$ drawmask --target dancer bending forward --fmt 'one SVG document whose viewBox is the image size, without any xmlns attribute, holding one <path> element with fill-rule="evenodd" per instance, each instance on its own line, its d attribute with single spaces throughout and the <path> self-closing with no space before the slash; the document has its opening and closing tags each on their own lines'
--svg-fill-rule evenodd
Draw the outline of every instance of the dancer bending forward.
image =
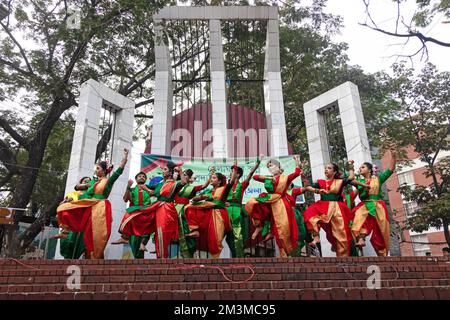
<svg viewBox="0 0 450 320">
<path fill-rule="evenodd" d="M 280 250 L 280 257 L 286 257 L 298 247 L 298 228 L 294 211 L 289 198 L 287 192 L 293 180 L 301 174 L 300 159 L 298 155 L 294 157 L 296 163 L 296 167 L 294 172 L 288 175 L 283 175 L 283 170 L 277 160 L 268 160 L 267 167 L 272 176 L 255 175 L 253 178 L 259 182 L 263 182 L 267 193 L 260 194 L 259 197 L 252 198 L 246 203 L 245 208 L 252 220 L 255 230 L 251 239 L 256 239 L 258 235 L 262 230 L 265 222 L 269 220 L 271 229 L 270 233 L 275 236 L 276 242 Z"/>
</svg>

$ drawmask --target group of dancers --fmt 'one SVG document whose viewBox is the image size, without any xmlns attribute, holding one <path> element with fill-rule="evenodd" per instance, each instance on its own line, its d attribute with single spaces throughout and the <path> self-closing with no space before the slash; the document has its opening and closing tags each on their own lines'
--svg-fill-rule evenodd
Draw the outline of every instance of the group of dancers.
<svg viewBox="0 0 450 320">
<path fill-rule="evenodd" d="M 136 174 L 134 181 L 130 179 L 122 199 L 130 205 L 122 218 L 119 229 L 120 238 L 111 245 L 130 244 L 135 258 L 143 258 L 147 243 L 153 236 L 157 258 L 167 258 L 171 256 L 172 243 L 177 243 L 182 258 L 193 258 L 196 251 L 208 252 L 211 258 L 219 258 L 223 249 L 224 238 L 233 257 L 244 257 L 246 248 L 260 242 L 275 238 L 281 257 L 296 256 L 305 244 L 307 232 L 311 235 L 310 247 L 317 247 L 320 241 L 319 232 L 322 228 L 338 258 L 351 255 L 351 244 L 358 248 L 365 247 L 365 237 L 371 235 L 370 241 L 378 256 L 386 256 L 389 250 L 390 224 L 388 210 L 382 196 L 381 186 L 394 172 L 396 161 L 395 152 L 391 152 L 390 164 L 386 170 L 376 175 L 372 163 L 364 162 L 359 169 L 359 177 L 355 175 L 353 161 L 348 162 L 345 169 L 346 174 L 342 174 L 337 164 L 331 163 L 325 166 L 324 178 L 300 188 L 293 188 L 293 180 L 303 175 L 299 156 L 294 156 L 296 164 L 295 171 L 287 175 L 277 160 L 271 159 L 266 163 L 270 176 L 254 175 L 261 162 L 261 157 L 243 181 L 244 171 L 235 161 L 228 177 L 212 168 L 209 178 L 204 184 L 194 185 L 195 177 L 194 172 L 170 162 L 162 166 L 162 179 L 158 184 L 147 185 L 147 176 L 143 171 Z M 77 184 L 73 193 L 68 194 L 56 211 L 61 232 L 54 237 L 61 239 L 61 250 L 67 252 L 66 258 L 78 258 L 84 253 L 86 259 L 103 259 L 105 249 L 110 238 L 112 221 L 111 206 L 108 197 L 117 178 L 122 174 L 128 158 L 128 150 L 124 148 L 124 156 L 115 172 L 110 164 L 104 161 L 99 162 L 95 168 L 96 179 L 85 177 Z M 243 204 L 243 196 L 252 178 L 264 184 L 265 192 Z M 320 200 L 307 207 L 302 213 L 296 205 L 296 196 L 309 192 L 320 195 Z M 355 207 L 356 196 L 361 200 Z"/>
</svg>

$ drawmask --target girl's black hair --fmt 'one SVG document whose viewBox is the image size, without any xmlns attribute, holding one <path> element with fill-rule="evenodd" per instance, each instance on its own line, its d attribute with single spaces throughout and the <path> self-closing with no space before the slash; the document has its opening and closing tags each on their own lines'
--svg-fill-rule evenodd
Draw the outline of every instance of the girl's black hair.
<svg viewBox="0 0 450 320">
<path fill-rule="evenodd" d="M 226 183 L 226 178 L 222 173 L 216 172 L 215 174 L 220 182 L 220 186 L 224 186 Z"/>
<path fill-rule="evenodd" d="M 108 168 L 108 163 L 105 161 L 101 161 L 97 163 L 102 169 L 105 173 L 105 174 L 109 174 L 112 170 L 113 169 L 113 165 L 110 165 Z"/>
<path fill-rule="evenodd" d="M 82 178 L 81 178 L 79 182 L 81 184 L 82 183 L 84 179 L 89 178 L 87 179 L 92 179 L 90 177 L 86 176 Z"/>
<path fill-rule="evenodd" d="M 84 177 L 79 180 L 79 184 L 82 184 L 83 180 L 87 178 L 90 179 L 92 179 L 90 177 L 86 176 Z M 79 185 L 75 185 L 74 190 L 79 191 L 78 186 Z"/>
<path fill-rule="evenodd" d="M 364 162 L 363 165 L 365 165 L 370 171 L 371 175 L 373 175 L 373 164 L 372 164 L 368 162 Z"/>
<path fill-rule="evenodd" d="M 239 178 L 243 176 L 243 169 L 241 167 L 237 167 L 237 173 L 239 177 Z M 234 168 L 234 166 L 232 166 L 231 169 L 232 171 Z"/>
<path fill-rule="evenodd" d="M 188 169 L 183 172 L 190 178 L 192 177 L 194 173 L 191 169 Z"/>
<path fill-rule="evenodd" d="M 100 161 L 98 164 L 102 169 L 105 173 L 107 169 L 107 163 L 104 161 Z"/>
<path fill-rule="evenodd" d="M 142 170 L 141 172 L 138 172 L 135 176 L 135 178 L 136 180 L 139 175 L 143 175 L 146 176 L 146 172 L 145 174 Z"/>
<path fill-rule="evenodd" d="M 334 173 L 335 171 L 334 175 L 334 179 L 337 179 L 341 177 L 341 173 L 339 171 L 339 166 L 335 163 L 331 163 L 331 164 L 333 167 Z"/>
<path fill-rule="evenodd" d="M 168 164 L 167 162 L 167 167 L 171 173 L 172 175 L 174 172 L 174 170 L 176 166 L 173 162 L 169 162 Z"/>
</svg>

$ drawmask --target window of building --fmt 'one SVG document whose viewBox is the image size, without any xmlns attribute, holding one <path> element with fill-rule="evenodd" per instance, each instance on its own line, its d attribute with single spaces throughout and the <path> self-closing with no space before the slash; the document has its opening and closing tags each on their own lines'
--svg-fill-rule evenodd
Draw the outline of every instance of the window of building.
<svg viewBox="0 0 450 320">
<path fill-rule="evenodd" d="M 413 171 L 406 171 L 408 172 L 399 173 L 398 176 L 399 185 L 401 186 L 406 184 L 407 185 L 412 185 L 415 183 L 414 180 Z"/>
<path fill-rule="evenodd" d="M 417 256 L 426 256 L 426 253 L 431 251 L 429 244 L 428 238 L 426 234 L 420 234 L 416 235 L 411 235 L 411 240 L 413 245 L 414 255 Z"/>
<path fill-rule="evenodd" d="M 418 209 L 418 204 L 415 202 L 408 202 L 403 204 L 405 209 L 405 211 L 407 218 L 408 218 L 412 217 L 414 212 Z"/>
</svg>

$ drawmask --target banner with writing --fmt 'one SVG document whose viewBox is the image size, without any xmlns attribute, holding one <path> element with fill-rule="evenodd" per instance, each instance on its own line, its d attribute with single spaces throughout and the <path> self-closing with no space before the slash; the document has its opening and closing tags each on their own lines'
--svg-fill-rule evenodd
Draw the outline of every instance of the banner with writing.
<svg viewBox="0 0 450 320">
<path fill-rule="evenodd" d="M 150 182 L 157 182 L 161 180 L 162 173 L 161 166 L 167 165 L 167 163 L 171 162 L 178 166 L 182 166 L 183 170 L 191 169 L 194 173 L 196 179 L 193 184 L 196 185 L 205 183 L 209 177 L 211 167 L 215 167 L 216 171 L 221 173 L 229 178 L 234 159 L 213 159 L 197 158 L 184 159 L 179 157 L 175 157 L 162 155 L 146 154 L 141 154 L 141 170 L 146 173 Z M 246 190 L 244 195 L 243 202 L 247 202 L 252 197 L 257 197 L 260 193 L 265 192 L 263 183 L 251 179 L 249 186 Z M 242 182 L 247 176 L 257 162 L 257 157 L 253 158 L 237 158 L 237 165 L 243 169 L 244 173 L 240 180 Z M 295 161 L 292 156 L 273 157 L 279 161 L 284 172 L 287 175 L 295 171 Z M 255 173 L 256 174 L 271 176 L 266 165 L 271 158 L 264 158 Z M 293 182 L 295 187 L 302 187 L 302 182 L 301 177 L 297 177 Z M 296 199 L 296 203 L 303 203 L 304 199 L 303 194 Z"/>
</svg>

